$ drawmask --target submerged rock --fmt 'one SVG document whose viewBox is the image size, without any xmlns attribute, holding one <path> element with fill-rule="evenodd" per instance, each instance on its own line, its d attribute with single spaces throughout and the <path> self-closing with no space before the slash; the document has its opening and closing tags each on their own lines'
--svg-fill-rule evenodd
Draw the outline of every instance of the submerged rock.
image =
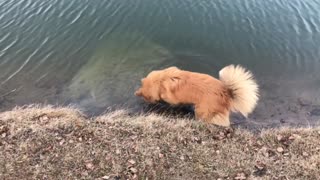
<svg viewBox="0 0 320 180">
<path fill-rule="evenodd" d="M 157 68 L 158 66 L 172 57 L 169 51 L 139 34 L 134 35 L 130 34 L 122 34 L 106 39 L 97 49 L 90 59 L 78 72 L 73 78 L 70 84 L 64 91 L 65 97 L 70 98 L 70 101 L 80 105 L 81 107 L 97 109 L 123 103 L 130 104 L 136 103 L 133 93 L 139 84 L 141 78 L 147 74 L 150 71 Z"/>
<path fill-rule="evenodd" d="M 310 113 L 311 116 L 320 116 L 320 106 L 319 108 L 313 109 Z"/>
</svg>

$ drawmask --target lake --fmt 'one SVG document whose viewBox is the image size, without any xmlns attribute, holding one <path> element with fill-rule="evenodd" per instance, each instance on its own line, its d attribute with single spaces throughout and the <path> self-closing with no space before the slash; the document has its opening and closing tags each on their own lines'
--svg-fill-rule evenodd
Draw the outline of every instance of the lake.
<svg viewBox="0 0 320 180">
<path fill-rule="evenodd" d="M 139 85 L 140 79 L 152 70 L 174 65 L 182 69 L 206 73 L 217 77 L 219 69 L 231 63 L 243 65 L 253 72 L 260 86 L 261 96 L 258 107 L 247 121 L 236 116 L 233 121 L 243 126 L 259 128 L 285 126 L 303 126 L 320 125 L 320 0 L 266 0 L 262 1 L 250 0 L 203 0 L 199 1 L 187 0 L 163 0 L 159 1 L 143 0 L 110 0 L 106 1 L 92 0 L 1 0 L 0 8 L 0 110 L 5 111 L 15 106 L 33 103 L 42 103 L 58 105 L 71 105 L 81 109 L 91 115 L 97 115 L 111 108 L 127 108 L 133 112 L 139 112 L 145 107 L 144 103 L 132 94 Z"/>
</svg>

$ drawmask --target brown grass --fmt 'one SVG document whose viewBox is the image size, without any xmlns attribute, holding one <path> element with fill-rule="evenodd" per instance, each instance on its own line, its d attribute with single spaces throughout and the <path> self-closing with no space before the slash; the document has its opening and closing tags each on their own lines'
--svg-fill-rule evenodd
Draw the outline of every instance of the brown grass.
<svg viewBox="0 0 320 180">
<path fill-rule="evenodd" d="M 173 119 L 152 115 L 130 117 L 125 111 L 118 111 L 101 116 L 94 119 L 88 119 L 80 112 L 69 108 L 35 107 L 19 108 L 0 114 L 0 179 L 220 179 L 318 179 L 320 175 L 320 128 L 266 130 L 259 134 L 253 134 L 245 130 L 228 128 L 220 128 L 213 125 L 207 125 L 192 120 L 182 119 Z"/>
</svg>

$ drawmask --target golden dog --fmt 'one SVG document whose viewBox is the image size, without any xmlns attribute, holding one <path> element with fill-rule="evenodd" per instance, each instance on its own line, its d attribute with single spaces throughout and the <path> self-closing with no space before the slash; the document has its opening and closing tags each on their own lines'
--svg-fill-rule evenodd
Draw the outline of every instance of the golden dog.
<svg viewBox="0 0 320 180">
<path fill-rule="evenodd" d="M 146 102 L 155 103 L 162 100 L 172 105 L 186 104 L 190 104 L 194 105 L 196 119 L 222 126 L 230 126 L 229 116 L 230 112 L 239 112 L 246 117 L 253 111 L 259 98 L 258 90 L 258 86 L 253 78 L 253 74 L 240 66 L 229 65 L 220 70 L 219 75 L 219 80 L 209 75 L 181 70 L 176 67 L 171 67 L 161 70 L 154 70 L 141 80 L 142 85 L 135 93 L 136 96 L 142 96 Z"/>
</svg>

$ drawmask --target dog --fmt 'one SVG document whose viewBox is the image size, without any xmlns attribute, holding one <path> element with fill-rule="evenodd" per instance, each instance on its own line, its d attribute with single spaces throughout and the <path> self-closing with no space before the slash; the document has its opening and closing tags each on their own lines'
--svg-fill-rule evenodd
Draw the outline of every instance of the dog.
<svg viewBox="0 0 320 180">
<path fill-rule="evenodd" d="M 221 126 L 230 126 L 230 119 L 229 121 L 230 112 L 238 112 L 247 117 L 255 108 L 259 99 L 259 88 L 251 72 L 239 65 L 228 65 L 219 71 L 219 80 L 209 75 L 200 73 L 182 70 L 174 66 L 161 70 L 155 70 L 149 73 L 145 78 L 141 79 L 141 87 L 133 93 L 138 97 L 142 97 L 147 103 L 156 103 L 160 101 L 166 102 L 172 105 L 189 104 L 194 106 L 195 114 L 196 119 L 209 123 Z"/>
</svg>

